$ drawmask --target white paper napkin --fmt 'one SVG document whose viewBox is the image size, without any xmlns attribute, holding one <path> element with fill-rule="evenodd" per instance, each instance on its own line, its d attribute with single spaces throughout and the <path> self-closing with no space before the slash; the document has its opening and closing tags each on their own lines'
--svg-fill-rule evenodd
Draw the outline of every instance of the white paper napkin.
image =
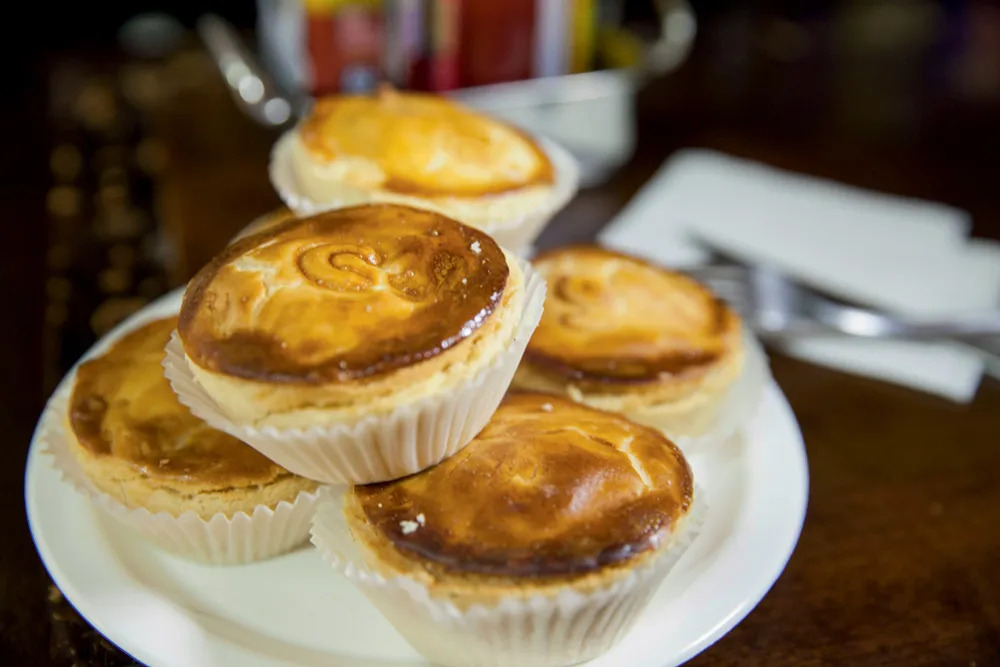
<svg viewBox="0 0 1000 667">
<path fill-rule="evenodd" d="M 706 251 L 691 238 L 697 235 L 730 254 L 754 262 L 766 262 L 839 295 L 901 313 L 928 315 L 995 307 L 1000 303 L 1000 244 L 968 239 L 969 214 L 945 205 L 882 194 L 788 172 L 706 150 L 690 149 L 674 154 L 599 237 L 604 244 L 658 259 L 667 265 L 682 266 L 704 262 Z M 823 364 L 917 388 L 958 401 L 972 400 L 979 383 L 984 364 L 976 355 L 947 344 L 836 339 L 798 341 L 789 345 L 789 353 Z"/>
</svg>

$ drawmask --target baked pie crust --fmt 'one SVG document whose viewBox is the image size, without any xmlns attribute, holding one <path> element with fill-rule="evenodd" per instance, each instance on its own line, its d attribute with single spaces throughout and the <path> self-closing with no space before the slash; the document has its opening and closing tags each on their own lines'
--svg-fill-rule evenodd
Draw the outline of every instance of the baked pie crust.
<svg viewBox="0 0 1000 667">
<path fill-rule="evenodd" d="M 532 263 L 548 282 L 549 292 L 543 317 L 528 346 L 514 382 L 517 388 L 554 392 L 570 396 L 594 406 L 624 413 L 634 420 L 667 430 L 671 435 L 697 434 L 709 428 L 722 400 L 743 369 L 744 355 L 740 318 L 708 289 L 681 273 L 674 272 L 629 255 L 594 246 L 575 246 L 556 249 L 537 256 Z"/>
<path fill-rule="evenodd" d="M 446 392 L 491 363 L 510 343 L 521 318 L 525 296 L 524 276 L 515 259 L 484 233 L 434 212 L 397 205 L 380 204 L 339 209 L 280 224 L 230 245 L 191 280 L 183 300 L 178 331 L 189 368 L 199 384 L 235 423 L 302 428 L 384 413 L 428 395 Z"/>
<path fill-rule="evenodd" d="M 318 484 L 288 472 L 236 438 L 208 426 L 179 402 L 163 373 L 164 348 L 176 326 L 176 316 L 150 322 L 117 340 L 106 353 L 79 365 L 67 411 L 69 444 L 75 459 L 96 488 L 129 508 L 143 507 L 153 513 L 164 511 L 177 516 L 190 509 L 206 519 L 219 512 L 231 516 L 240 510 L 250 514 L 257 505 L 273 507 L 282 501 L 293 502 L 301 491 L 313 491 Z"/>
</svg>

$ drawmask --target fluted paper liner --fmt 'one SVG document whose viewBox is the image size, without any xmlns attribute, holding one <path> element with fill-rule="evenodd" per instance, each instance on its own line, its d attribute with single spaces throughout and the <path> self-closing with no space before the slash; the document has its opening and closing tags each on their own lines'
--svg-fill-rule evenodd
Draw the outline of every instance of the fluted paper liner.
<svg viewBox="0 0 1000 667">
<path fill-rule="evenodd" d="M 312 541 L 327 562 L 360 589 L 414 648 L 431 661 L 444 665 L 483 666 L 554 667 L 579 663 L 605 653 L 628 632 L 667 574 L 693 542 L 704 523 L 705 506 L 700 488 L 696 488 L 694 502 L 686 521 L 657 558 L 633 569 L 627 576 L 593 592 L 581 593 L 568 588 L 554 596 L 511 597 L 491 606 L 477 604 L 463 610 L 447 599 L 433 597 L 425 585 L 404 575 L 387 579 L 368 566 L 353 538 L 343 513 L 343 498 L 349 487 L 330 487 L 323 490 L 312 528 Z"/>
<path fill-rule="evenodd" d="M 569 398 L 605 410 L 620 412 L 633 421 L 660 430 L 679 446 L 686 455 L 725 442 L 746 426 L 757 414 L 763 394 L 764 387 L 770 375 L 767 358 L 760 344 L 752 334 L 744 330 L 742 337 L 743 361 L 738 373 L 726 387 L 711 394 L 707 391 L 696 392 L 692 395 L 677 400 L 622 407 L 620 396 L 615 394 L 586 394 L 570 383 L 562 390 Z M 515 385 L 523 389 L 532 385 Z"/>
<path fill-rule="evenodd" d="M 579 167 L 571 154 L 559 145 L 547 139 L 534 137 L 553 165 L 555 180 L 552 191 L 543 206 L 527 214 L 475 224 L 467 223 L 489 234 L 502 245 L 519 254 L 528 249 L 552 217 L 567 204 L 577 191 L 579 182 Z M 322 211 L 367 203 L 404 201 L 390 193 L 379 193 L 359 194 L 359 198 L 348 201 L 334 199 L 318 202 L 301 193 L 292 162 L 292 145 L 297 129 L 292 129 L 280 137 L 272 150 L 269 166 L 270 181 L 283 202 L 299 216 L 311 215 Z M 412 197 L 406 197 L 405 202 L 414 206 Z M 424 208 L 435 208 L 429 202 Z"/>
<path fill-rule="evenodd" d="M 310 523 L 318 498 L 318 492 L 300 492 L 293 502 L 282 501 L 273 508 L 259 504 L 249 514 L 241 511 L 228 516 L 219 512 L 206 520 L 191 510 L 176 516 L 166 512 L 153 513 L 144 508 L 130 508 L 97 489 L 84 472 L 73 455 L 66 423 L 67 411 L 76 370 L 66 376 L 47 404 L 41 420 L 40 435 L 43 451 L 60 474 L 63 480 L 107 515 L 136 531 L 160 548 L 191 560 L 218 565 L 242 564 L 272 557 L 291 550 L 305 543 L 308 536 Z"/>
<path fill-rule="evenodd" d="M 655 424 L 655 416 L 648 420 L 640 416 L 636 420 L 659 427 L 688 455 L 703 448 L 714 446 L 729 439 L 746 426 L 756 415 L 762 400 L 764 387 L 770 376 L 768 359 L 760 343 L 751 332 L 743 330 L 744 363 L 741 372 L 724 394 L 713 411 L 706 415 L 687 421 L 680 415 L 674 416 L 670 426 Z M 709 425 L 705 428 L 699 421 L 707 421 Z M 649 409 L 655 414 L 656 405 Z"/>
<path fill-rule="evenodd" d="M 194 378 L 176 333 L 166 348 L 165 373 L 179 398 L 196 415 L 212 426 L 239 438 L 291 472 L 325 483 L 363 484 L 390 480 L 418 472 L 438 463 L 462 449 L 488 422 L 508 388 L 529 339 L 540 319 L 545 297 L 545 282 L 525 261 L 519 261 L 525 280 L 524 308 L 510 344 L 495 359 L 469 379 L 441 392 L 398 407 L 386 414 L 360 416 L 338 424 L 284 429 L 267 426 L 257 427 L 232 421 Z"/>
</svg>

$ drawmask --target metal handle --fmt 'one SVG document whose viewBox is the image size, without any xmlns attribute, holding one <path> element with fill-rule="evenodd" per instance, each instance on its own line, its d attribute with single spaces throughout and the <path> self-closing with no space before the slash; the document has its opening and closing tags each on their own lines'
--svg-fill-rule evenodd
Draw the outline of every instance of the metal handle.
<svg viewBox="0 0 1000 667">
<path fill-rule="evenodd" d="M 688 0 L 654 0 L 660 20 L 660 37 L 644 50 L 641 60 L 635 67 L 622 70 L 600 70 L 582 73 L 473 87 L 451 91 L 450 95 L 483 109 L 496 111 L 527 106 L 569 103 L 615 95 L 630 94 L 650 80 L 674 69 L 686 58 L 692 47 L 696 32 L 696 21 Z M 291 95 L 281 89 L 245 45 L 234 27 L 219 16 L 208 14 L 198 20 L 197 29 L 217 67 L 224 78 L 237 105 L 254 120 L 265 126 L 280 127 L 300 116 L 308 109 L 310 100 L 306 94 Z"/>
<path fill-rule="evenodd" d="M 1000 336 L 1000 311 L 994 310 L 951 314 L 947 316 L 929 318 L 888 315 L 877 311 L 829 302 L 816 297 L 812 307 L 812 314 L 818 322 L 843 333 L 860 337 L 880 338 L 887 337 L 900 337 L 912 339 L 928 339 L 960 337 Z"/>
<path fill-rule="evenodd" d="M 217 15 L 209 14 L 201 17 L 197 23 L 197 31 L 226 82 L 232 96 L 239 107 L 259 124 L 271 127 L 280 127 L 293 120 L 304 111 L 305 103 L 301 98 L 286 94 L 274 81 L 247 48 L 233 26 Z"/>
<path fill-rule="evenodd" d="M 692 8 L 686 0 L 654 0 L 660 19 L 660 37 L 645 50 L 638 72 L 641 84 L 649 79 L 662 75 L 678 67 L 687 57 L 693 45 L 697 29 L 697 25 Z"/>
</svg>

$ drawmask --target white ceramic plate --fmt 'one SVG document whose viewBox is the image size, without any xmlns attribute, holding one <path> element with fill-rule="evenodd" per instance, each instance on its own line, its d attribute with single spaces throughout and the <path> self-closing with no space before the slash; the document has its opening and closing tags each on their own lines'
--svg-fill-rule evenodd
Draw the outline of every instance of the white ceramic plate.
<svg viewBox="0 0 1000 667">
<path fill-rule="evenodd" d="M 311 547 L 259 564 L 222 568 L 193 564 L 159 551 L 99 512 L 60 479 L 35 440 L 30 451 L 25 479 L 28 520 L 38 550 L 52 578 L 79 612 L 102 634 L 142 663 L 153 665 L 240 665 L 244 667 L 287 665 L 398 667 L 423 664 L 420 658 L 349 582 L 334 574 Z M 703 532 L 669 576 L 638 623 L 621 644 L 591 665 L 663 666 L 681 664 L 720 638 L 753 608 L 779 576 L 798 538 L 807 505 L 808 473 L 802 438 L 792 413 L 778 387 L 770 381 L 758 415 L 743 437 L 690 458 L 697 481 L 707 494 L 709 513 Z M 172 293 L 122 326 L 127 328 L 169 313 L 179 305 L 179 293 Z M 90 354 L 101 352 L 100 343 Z"/>
</svg>

